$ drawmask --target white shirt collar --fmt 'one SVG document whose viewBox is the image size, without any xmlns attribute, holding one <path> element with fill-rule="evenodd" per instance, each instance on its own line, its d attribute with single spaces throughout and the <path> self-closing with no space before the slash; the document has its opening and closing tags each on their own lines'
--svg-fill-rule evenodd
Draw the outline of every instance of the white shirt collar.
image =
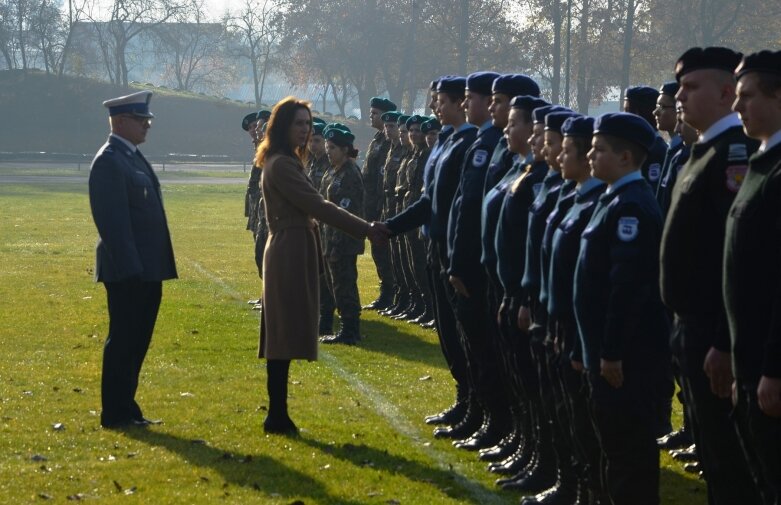
<svg viewBox="0 0 781 505">
<path fill-rule="evenodd" d="M 111 133 L 110 136 L 120 141 L 126 145 L 130 150 L 134 154 L 137 150 L 137 146 L 136 146 L 126 139 L 114 133 Z"/>
<path fill-rule="evenodd" d="M 738 114 L 733 112 L 721 118 L 704 132 L 700 136 L 698 140 L 699 143 L 703 143 L 708 142 L 730 128 L 737 126 L 743 126 L 738 116 Z"/>
<path fill-rule="evenodd" d="M 779 144 L 781 144 L 781 130 L 779 130 L 770 137 L 767 141 L 762 143 L 757 151 L 761 153 L 773 148 L 774 147 Z"/>
</svg>

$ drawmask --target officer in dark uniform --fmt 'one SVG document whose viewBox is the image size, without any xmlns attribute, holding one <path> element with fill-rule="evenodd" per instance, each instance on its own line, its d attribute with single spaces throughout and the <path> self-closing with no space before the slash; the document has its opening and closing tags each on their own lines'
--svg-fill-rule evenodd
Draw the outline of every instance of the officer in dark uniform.
<svg viewBox="0 0 781 505">
<path fill-rule="evenodd" d="M 364 253 L 364 240 L 355 238 L 340 230 L 324 224 L 323 254 L 327 269 L 326 275 L 340 316 L 340 329 L 337 334 L 321 337 L 321 342 L 329 344 L 342 344 L 355 345 L 360 339 L 360 315 L 361 309 L 357 284 L 357 255 Z M 350 131 L 338 127 L 334 127 L 325 132 L 327 154 L 332 167 L 332 176 L 327 180 L 328 185 L 325 189 L 327 200 L 360 217 L 363 206 L 364 190 L 360 170 L 353 160 L 358 154 L 353 146 L 354 136 Z"/>
<path fill-rule="evenodd" d="M 662 165 L 661 174 L 656 187 L 657 196 L 659 194 L 662 181 L 669 178 L 669 173 L 671 169 L 672 160 L 679 150 L 684 147 L 683 141 L 680 135 L 676 132 L 677 128 L 677 109 L 675 96 L 680 88 L 676 80 L 662 84 L 659 90 L 659 94 L 653 114 L 656 120 L 657 129 L 668 133 L 670 139 L 664 161 Z M 666 215 L 666 208 L 662 206 L 663 215 Z M 659 196 L 656 201 L 660 201 Z"/>
<path fill-rule="evenodd" d="M 398 107 L 388 99 L 375 97 L 370 100 L 370 118 L 371 126 L 378 130 L 367 148 L 362 174 L 365 193 L 364 204 L 365 208 L 364 216 L 367 221 L 375 221 L 381 218 L 383 202 L 383 169 L 390 146 L 390 140 L 386 138 L 383 130 L 384 126 L 381 116 L 384 112 L 395 111 Z M 364 307 L 365 309 L 382 310 L 388 308 L 393 302 L 395 282 L 390 256 L 390 244 L 382 245 L 371 243 L 371 250 L 372 258 L 375 264 L 380 284 L 380 292 L 378 298 Z"/>
<path fill-rule="evenodd" d="M 443 143 L 435 158 L 436 164 L 431 172 L 430 183 L 424 175 L 425 190 L 420 199 L 399 215 L 387 220 L 386 225 L 395 234 L 403 233 L 427 223 L 430 242 L 429 259 L 435 303 L 438 334 L 444 355 L 457 386 L 457 397 L 468 409 L 454 409 L 464 416 L 460 419 L 453 417 L 453 424 L 435 429 L 435 435 L 458 439 L 472 434 L 482 425 L 483 413 L 471 392 L 468 379 L 466 360 L 456 327 L 455 318 L 450 302 L 455 295 L 448 280 L 447 233 L 450 208 L 457 188 L 466 149 L 474 142 L 478 129 L 465 122 L 462 104 L 466 82 L 464 77 L 442 77 L 437 83 L 437 114 L 444 125 L 452 127 L 440 139 Z M 440 417 L 448 417 L 443 412 Z M 435 155 L 433 150 L 430 159 Z"/>
<path fill-rule="evenodd" d="M 596 118 L 590 158 L 593 176 L 609 183 L 581 237 L 574 284 L 574 309 L 582 346 L 584 367 L 588 375 L 592 411 L 603 454 L 602 471 L 611 503 L 618 505 L 659 505 L 659 451 L 656 445 L 657 416 L 661 397 L 659 386 L 670 362 L 668 343 L 669 323 L 659 295 L 659 246 L 662 229 L 662 218 L 652 190 L 639 170 L 653 146 L 657 134 L 647 121 L 633 114 L 609 113 Z"/>
<path fill-rule="evenodd" d="M 95 277 L 98 282 L 103 282 L 106 290 L 109 319 L 109 332 L 104 346 L 101 385 L 101 426 L 118 430 L 127 426 L 145 426 L 157 422 L 145 418 L 135 398 L 139 376 L 152 336 L 162 296 L 162 281 L 178 277 L 158 179 L 137 146 L 145 141 L 153 116 L 149 109 L 152 92 L 142 91 L 106 101 L 102 104 L 109 109 L 111 133 L 107 141 L 96 154 L 91 166 L 88 185 L 91 211 L 99 236 L 96 251 Z"/>
<path fill-rule="evenodd" d="M 697 140 L 699 136 L 696 130 L 686 123 L 681 120 L 682 110 L 679 104 L 676 108 L 677 123 L 676 121 L 676 135 L 681 138 L 681 145 L 669 161 L 666 161 L 666 168 L 659 182 L 656 195 L 659 204 L 665 218 L 669 209 L 673 189 L 678 176 L 680 172 L 685 165 L 689 158 L 691 147 Z"/>
<path fill-rule="evenodd" d="M 660 92 L 653 87 L 645 86 L 633 86 L 626 89 L 624 100 L 624 111 L 642 117 L 656 130 L 656 120 L 654 116 L 654 112 Z M 642 170 L 643 177 L 647 180 L 655 191 L 662 173 L 662 168 L 667 151 L 668 145 L 661 136 L 657 133 L 653 146 L 643 165 Z"/>
<path fill-rule="evenodd" d="M 781 503 L 781 332 L 779 328 L 781 309 L 781 262 L 781 206 L 781 107 L 781 52 L 762 51 L 744 57 L 737 69 L 737 99 L 733 107 L 739 114 L 748 136 L 762 142 L 757 153 L 750 158 L 748 171 L 729 213 L 726 230 L 723 291 L 731 337 L 732 356 L 735 378 L 736 407 L 735 412 L 739 436 L 750 462 L 754 477 L 765 505 Z"/>
<path fill-rule="evenodd" d="M 702 133 L 673 189 L 671 204 L 666 219 L 661 249 L 661 286 L 664 303 L 675 315 L 672 349 L 679 366 L 698 455 L 707 484 L 710 503 L 758 503 L 759 497 L 750 493 L 752 481 L 730 414 L 732 407 L 730 400 L 732 378 L 729 334 L 723 300 L 720 295 L 722 256 L 714 251 L 723 251 L 725 227 L 728 212 L 747 170 L 748 158 L 757 148 L 757 142 L 746 137 L 736 114 L 731 111 L 735 90 L 733 71 L 740 61 L 741 54 L 725 48 L 692 48 L 680 57 L 675 68 L 680 87 L 677 97 L 683 108 L 682 119 Z"/>
<path fill-rule="evenodd" d="M 309 159 L 307 165 L 307 173 L 314 187 L 320 192 L 321 181 L 330 168 L 330 164 L 325 149 L 325 140 L 323 134 L 326 123 L 322 120 L 318 118 L 312 118 L 312 132 L 308 146 L 309 154 Z"/>
<path fill-rule="evenodd" d="M 487 280 L 485 272 L 480 263 L 481 243 L 474 238 L 480 234 L 480 217 L 485 177 L 491 156 L 502 135 L 501 130 L 493 125 L 489 110 L 493 82 L 500 75 L 493 72 L 477 72 L 467 76 L 464 104 L 468 123 L 479 127 L 474 142 L 466 149 L 463 166 L 459 168 L 460 180 L 450 210 L 447 235 L 449 266 L 447 270 L 449 281 L 455 291 L 454 309 L 471 381 L 485 416 L 480 429 L 463 440 L 454 442 L 457 447 L 472 450 L 493 446 L 505 436 L 511 427 L 507 393 L 497 367 L 499 360 L 495 343 L 497 331 L 494 314 L 490 314 L 486 296 Z"/>
</svg>

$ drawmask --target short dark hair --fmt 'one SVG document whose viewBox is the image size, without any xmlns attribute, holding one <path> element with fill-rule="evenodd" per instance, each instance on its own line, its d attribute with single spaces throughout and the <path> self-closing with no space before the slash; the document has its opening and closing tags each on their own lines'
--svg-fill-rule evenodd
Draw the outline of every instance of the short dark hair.
<svg viewBox="0 0 781 505">
<path fill-rule="evenodd" d="M 607 134 L 599 134 L 615 153 L 616 152 L 629 151 L 633 161 L 637 166 L 641 166 L 645 161 L 649 153 L 640 145 L 632 141 L 611 135 Z"/>
<path fill-rule="evenodd" d="M 581 136 L 576 136 L 571 136 L 565 137 L 571 139 L 575 147 L 577 154 L 578 158 L 586 158 L 588 153 L 591 148 L 591 137 Z"/>
<path fill-rule="evenodd" d="M 465 99 L 463 94 L 454 93 L 450 92 L 439 92 L 439 94 L 447 96 L 450 102 L 461 102 Z"/>
<path fill-rule="evenodd" d="M 306 160 L 307 148 L 312 133 L 311 122 L 311 110 L 309 102 L 288 96 L 275 105 L 268 122 L 264 140 L 258 147 L 255 158 L 255 166 L 262 166 L 267 158 L 275 154 L 281 154 L 299 158 L 303 164 Z M 302 109 L 306 110 L 310 118 L 310 128 L 306 143 L 303 147 L 290 145 L 290 131 L 297 111 Z"/>
<path fill-rule="evenodd" d="M 772 97 L 776 93 L 781 90 L 781 74 L 766 72 L 756 72 L 757 78 L 757 83 L 758 87 L 763 94 L 768 97 Z"/>
</svg>

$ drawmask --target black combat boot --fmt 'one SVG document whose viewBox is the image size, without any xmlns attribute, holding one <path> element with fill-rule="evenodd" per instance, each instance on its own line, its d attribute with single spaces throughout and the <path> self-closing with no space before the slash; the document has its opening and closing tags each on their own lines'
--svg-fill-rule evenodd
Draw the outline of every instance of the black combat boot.
<svg viewBox="0 0 781 505">
<path fill-rule="evenodd" d="M 319 321 L 318 332 L 318 336 L 325 336 L 333 334 L 333 313 L 329 314 L 325 314 L 321 312 Z"/>
<path fill-rule="evenodd" d="M 359 318 L 342 318 L 340 324 L 340 329 L 338 333 L 321 338 L 321 342 L 325 344 L 340 344 L 353 345 L 357 344 L 361 337 L 360 334 L 360 322 Z"/>
</svg>

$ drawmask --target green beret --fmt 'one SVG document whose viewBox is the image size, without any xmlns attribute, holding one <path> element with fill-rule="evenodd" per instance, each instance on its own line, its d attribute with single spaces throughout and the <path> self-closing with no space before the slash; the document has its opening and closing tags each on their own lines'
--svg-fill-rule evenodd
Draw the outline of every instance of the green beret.
<svg viewBox="0 0 781 505">
<path fill-rule="evenodd" d="M 408 129 L 413 125 L 417 124 L 421 124 L 429 119 L 428 117 L 421 116 L 416 114 L 411 116 L 407 119 L 406 124 L 407 129 Z"/>
<path fill-rule="evenodd" d="M 257 119 L 267 121 L 269 120 L 271 115 L 271 111 L 265 109 L 261 109 L 256 113 Z"/>
<path fill-rule="evenodd" d="M 312 124 L 312 135 L 316 135 L 323 136 L 325 127 L 326 127 L 326 123 L 321 121 L 317 122 L 313 121 Z"/>
<path fill-rule="evenodd" d="M 248 114 L 242 119 L 242 122 L 241 124 L 244 131 L 248 131 L 249 129 L 249 125 L 257 120 L 257 113 L 253 112 Z"/>
<path fill-rule="evenodd" d="M 422 123 L 421 130 L 423 133 L 427 133 L 431 131 L 437 131 L 441 130 L 441 123 L 435 118 L 430 118 Z"/>
<path fill-rule="evenodd" d="M 373 97 L 370 101 L 370 107 L 378 109 L 384 112 L 395 111 L 397 108 L 396 104 L 385 98 L 377 97 Z"/>
<path fill-rule="evenodd" d="M 406 128 L 406 124 L 407 120 L 411 117 L 408 115 L 400 115 L 397 120 L 397 124 L 401 127 L 401 126 L 405 126 Z"/>
<path fill-rule="evenodd" d="M 396 111 L 388 111 L 390 112 L 386 112 L 381 115 L 381 120 L 384 122 L 388 122 L 397 123 L 399 118 L 402 114 L 400 112 Z"/>
<path fill-rule="evenodd" d="M 352 147 L 355 136 L 347 129 L 343 129 L 333 125 L 328 125 L 324 134 L 325 139 L 332 142 L 337 145 L 343 147 Z"/>
</svg>

